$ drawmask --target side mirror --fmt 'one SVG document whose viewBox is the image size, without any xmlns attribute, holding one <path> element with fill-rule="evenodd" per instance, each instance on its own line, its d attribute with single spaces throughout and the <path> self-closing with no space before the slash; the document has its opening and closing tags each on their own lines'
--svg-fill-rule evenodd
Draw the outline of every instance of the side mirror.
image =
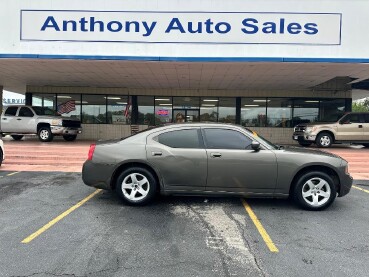
<svg viewBox="0 0 369 277">
<path fill-rule="evenodd" d="M 260 143 L 256 141 L 252 141 L 251 146 L 251 148 L 255 151 L 259 151 L 260 149 Z"/>
<path fill-rule="evenodd" d="M 338 122 L 341 124 L 350 124 L 352 123 L 348 120 L 344 121 L 345 120 Z"/>
</svg>

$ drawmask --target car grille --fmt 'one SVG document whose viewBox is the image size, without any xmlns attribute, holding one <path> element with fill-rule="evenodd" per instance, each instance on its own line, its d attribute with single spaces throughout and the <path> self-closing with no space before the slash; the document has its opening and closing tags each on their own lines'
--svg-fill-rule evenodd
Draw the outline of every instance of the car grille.
<svg viewBox="0 0 369 277">
<path fill-rule="evenodd" d="M 62 125 L 64 127 L 76 128 L 80 128 L 81 127 L 81 123 L 80 121 L 70 120 L 63 120 Z"/>
<path fill-rule="evenodd" d="M 302 132 L 306 130 L 306 126 L 296 126 L 294 129 L 295 132 Z"/>
</svg>

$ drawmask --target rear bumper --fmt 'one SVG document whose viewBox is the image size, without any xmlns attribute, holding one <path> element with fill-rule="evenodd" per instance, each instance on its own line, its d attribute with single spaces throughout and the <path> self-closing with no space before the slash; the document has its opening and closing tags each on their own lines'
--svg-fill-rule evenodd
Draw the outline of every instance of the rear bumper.
<svg viewBox="0 0 369 277">
<path fill-rule="evenodd" d="M 51 132 L 55 135 L 76 135 L 82 133 L 82 128 L 63 127 L 59 126 L 51 126 Z"/>
<path fill-rule="evenodd" d="M 110 187 L 112 177 L 114 172 L 114 167 L 111 165 L 101 164 L 95 163 L 92 161 L 88 160 L 83 164 L 82 173 L 82 179 L 84 183 L 88 186 L 89 186 L 102 189 L 111 190 L 111 185 Z"/>
</svg>

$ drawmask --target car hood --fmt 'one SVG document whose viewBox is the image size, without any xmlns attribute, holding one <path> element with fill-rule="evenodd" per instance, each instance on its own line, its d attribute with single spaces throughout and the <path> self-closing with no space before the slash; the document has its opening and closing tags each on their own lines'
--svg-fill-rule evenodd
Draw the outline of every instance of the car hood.
<svg viewBox="0 0 369 277">
<path fill-rule="evenodd" d="M 55 120 L 56 118 L 56 120 L 60 119 L 65 120 L 76 121 L 80 121 L 80 120 L 68 117 L 56 116 L 39 116 L 38 119 L 51 120 Z"/>
<path fill-rule="evenodd" d="M 337 123 L 335 122 L 316 122 L 312 123 L 307 123 L 299 124 L 296 126 L 303 127 L 315 126 L 320 125 L 329 125 Z"/>
<path fill-rule="evenodd" d="M 323 151 L 318 149 L 312 149 L 297 147 L 291 146 L 287 146 L 283 149 L 282 149 L 283 151 L 288 153 L 305 154 L 311 154 L 320 156 L 333 157 L 342 159 L 341 157 L 335 154 L 328 152 Z"/>
</svg>

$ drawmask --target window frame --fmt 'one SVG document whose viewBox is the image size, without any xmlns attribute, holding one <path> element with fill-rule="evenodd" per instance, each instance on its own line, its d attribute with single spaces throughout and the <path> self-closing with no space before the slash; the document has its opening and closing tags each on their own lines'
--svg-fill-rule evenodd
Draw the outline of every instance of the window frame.
<svg viewBox="0 0 369 277">
<path fill-rule="evenodd" d="M 152 138 L 152 139 L 161 145 L 172 149 L 200 149 L 204 150 L 205 149 L 204 140 L 200 127 L 192 128 L 190 128 L 186 127 L 188 128 L 184 128 L 174 129 L 164 130 L 158 134 L 154 134 L 154 135 Z M 173 132 L 185 131 L 187 130 L 193 130 L 197 131 L 197 135 L 199 143 L 199 147 L 195 148 L 191 147 L 185 147 L 187 148 L 181 147 L 173 147 L 165 144 L 159 141 L 159 136 L 165 134 Z"/>
<path fill-rule="evenodd" d="M 242 150 L 249 151 L 253 149 L 243 148 L 209 148 L 208 143 L 208 142 L 205 131 L 208 129 L 214 130 L 220 130 L 231 131 L 236 132 L 242 135 L 249 140 L 250 140 L 250 144 L 247 147 L 251 146 L 252 142 L 254 139 L 250 137 L 246 134 L 243 132 L 242 132 L 239 130 L 231 128 L 213 127 L 202 127 L 201 130 L 202 136 L 204 141 L 205 149 L 209 149 L 216 150 L 216 149 L 223 150 L 237 150 L 235 151 Z"/>
</svg>

